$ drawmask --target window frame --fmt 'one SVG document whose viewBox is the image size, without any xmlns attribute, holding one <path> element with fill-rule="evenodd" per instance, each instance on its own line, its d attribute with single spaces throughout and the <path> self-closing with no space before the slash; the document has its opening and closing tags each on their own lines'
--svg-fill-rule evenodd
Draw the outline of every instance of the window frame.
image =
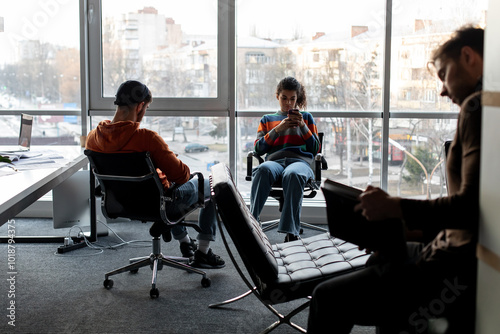
<svg viewBox="0 0 500 334">
<path fill-rule="evenodd" d="M 236 6 L 237 0 L 218 0 L 218 25 L 217 48 L 218 61 L 217 98 L 167 98 L 155 97 L 155 101 L 148 110 L 148 116 L 207 116 L 228 117 L 229 152 L 230 168 L 234 174 L 238 173 L 237 162 L 237 117 L 253 117 L 260 116 L 273 111 L 236 110 L 236 56 L 237 52 L 236 31 Z M 380 178 L 381 189 L 387 189 L 388 183 L 389 135 L 389 123 L 391 119 L 403 118 L 434 119 L 458 119 L 458 111 L 445 112 L 407 111 L 395 111 L 390 109 L 391 52 L 392 32 L 392 0 L 386 0 L 385 30 L 384 45 L 382 90 L 383 94 L 382 106 L 381 110 L 365 112 L 355 111 L 322 111 L 313 113 L 318 117 L 376 118 L 381 119 L 383 126 L 381 142 L 382 148 L 382 158 Z M 88 2 L 87 9 L 93 8 L 94 19 L 85 21 L 88 28 L 88 74 L 89 88 L 88 101 L 89 105 L 88 116 L 110 116 L 114 113 L 113 98 L 106 98 L 101 95 L 102 90 L 101 23 L 101 0 L 79 0 Z"/>
<path fill-rule="evenodd" d="M 264 111 L 244 110 L 236 110 L 236 56 L 237 52 L 236 33 L 236 8 L 237 0 L 218 0 L 218 47 L 218 68 L 217 91 L 219 95 L 215 98 L 156 98 L 148 111 L 148 116 L 163 116 L 167 117 L 186 116 L 204 116 L 227 117 L 229 126 L 229 152 L 230 166 L 233 173 L 237 173 L 237 155 L 236 150 L 237 144 L 237 117 L 257 117 L 269 112 Z M 90 116 L 112 116 L 114 112 L 113 97 L 101 97 L 102 87 L 101 24 L 101 0 L 79 0 L 80 6 L 80 26 L 81 110 L 0 110 L 0 115 L 19 115 L 25 112 L 35 115 L 80 115 L 82 120 L 82 134 L 85 135 L 90 129 Z M 449 120 L 458 118 L 458 109 L 446 112 L 406 111 L 390 110 L 390 95 L 391 43 L 393 39 L 392 32 L 392 8 L 393 0 L 386 0 L 385 34 L 383 62 L 383 104 L 381 110 L 367 112 L 351 111 L 329 111 L 313 112 L 318 117 L 381 118 L 383 123 L 381 185 L 383 189 L 387 189 L 388 172 L 387 168 L 389 128 L 389 120 L 399 118 L 436 119 Z"/>
<path fill-rule="evenodd" d="M 239 144 L 237 126 L 237 117 L 258 117 L 273 111 L 251 110 L 236 110 L 236 56 L 237 52 L 236 31 L 236 10 L 237 0 L 218 0 L 217 39 L 217 98 L 163 98 L 155 97 L 155 102 L 148 111 L 148 116 L 162 116 L 166 117 L 191 116 L 226 117 L 228 121 L 229 156 L 230 168 L 233 174 L 242 173 L 242 169 L 236 168 L 242 162 L 238 161 L 237 148 Z M 80 115 L 83 137 L 90 129 L 90 116 L 112 116 L 115 109 L 112 97 L 104 98 L 100 95 L 102 91 L 101 22 L 101 0 L 79 0 L 80 7 L 80 71 L 81 93 L 81 110 L 11 110 L 0 110 L 0 115 L 19 115 L 24 112 L 34 115 Z M 393 0 L 385 0 L 385 38 L 382 47 L 384 51 L 383 58 L 382 83 L 383 101 L 381 110 L 367 112 L 351 111 L 330 111 L 312 112 L 317 117 L 373 118 L 382 120 L 382 163 L 380 173 L 381 189 L 387 189 L 388 180 L 389 138 L 389 120 L 394 119 L 435 119 L 447 122 L 458 119 L 458 108 L 441 112 L 395 110 L 390 108 L 391 68 L 392 41 L 397 41 L 396 37 L 392 36 L 392 14 Z M 323 202 L 306 200 L 303 212 L 304 219 L 308 219 L 319 212 L 314 208 L 325 206 Z M 438 93 L 434 99 L 441 99 Z"/>
</svg>

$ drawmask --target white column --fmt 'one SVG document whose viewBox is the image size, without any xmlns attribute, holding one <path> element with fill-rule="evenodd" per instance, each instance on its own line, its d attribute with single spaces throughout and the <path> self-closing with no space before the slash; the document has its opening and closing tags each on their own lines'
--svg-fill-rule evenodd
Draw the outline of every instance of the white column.
<svg viewBox="0 0 500 334">
<path fill-rule="evenodd" d="M 500 64 L 497 59 L 500 52 L 500 2 L 496 0 L 489 0 L 485 44 L 483 90 L 483 107 L 481 161 L 480 214 L 480 228 L 478 250 L 479 264 L 476 321 L 476 334 L 495 334 L 499 332 L 500 326 L 500 183 L 499 173 L 500 169 L 500 156 L 498 130 L 500 126 Z"/>
</svg>

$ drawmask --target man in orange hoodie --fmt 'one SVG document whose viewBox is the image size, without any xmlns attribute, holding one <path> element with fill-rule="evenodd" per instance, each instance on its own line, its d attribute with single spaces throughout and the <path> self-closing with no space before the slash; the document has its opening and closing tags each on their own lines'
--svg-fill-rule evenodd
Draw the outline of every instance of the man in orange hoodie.
<svg viewBox="0 0 500 334">
<path fill-rule="evenodd" d="M 170 149 L 162 137 L 152 130 L 140 128 L 140 123 L 152 101 L 152 95 L 147 86 L 137 81 L 130 80 L 121 84 L 117 92 L 114 104 L 117 105 L 113 120 L 105 120 L 99 123 L 97 127 L 88 134 L 86 148 L 93 151 L 105 153 L 132 152 L 142 152 L 149 151 L 153 162 L 156 167 L 161 180 L 166 190 L 172 183 L 181 184 L 175 192 L 175 202 L 167 208 L 167 213 L 174 215 L 197 201 L 198 185 L 198 179 L 190 179 L 190 169 Z M 209 246 L 210 241 L 214 241 L 216 233 L 216 213 L 212 202 L 208 201 L 205 207 L 199 211 L 199 223 L 201 230 L 197 237 L 199 244 L 189 237 L 185 226 L 176 225 L 170 229 L 174 239 L 179 240 L 181 253 L 185 257 L 194 258 L 192 265 L 198 267 L 206 269 L 221 268 L 225 266 L 225 262 L 218 255 L 214 254 Z M 206 197 L 210 196 L 210 188 L 209 181 L 205 179 L 204 191 Z M 170 238 L 170 230 L 166 227 L 162 232 L 165 241 Z"/>
</svg>

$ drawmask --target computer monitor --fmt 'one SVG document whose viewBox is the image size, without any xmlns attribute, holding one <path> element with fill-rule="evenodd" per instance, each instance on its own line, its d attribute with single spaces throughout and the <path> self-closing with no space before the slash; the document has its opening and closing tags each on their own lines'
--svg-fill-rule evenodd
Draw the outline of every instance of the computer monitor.
<svg viewBox="0 0 500 334">
<path fill-rule="evenodd" d="M 21 114 L 21 120 L 20 133 L 18 141 L 18 145 L 29 150 L 31 144 L 32 130 L 33 120 L 33 116 L 25 114 Z"/>
<path fill-rule="evenodd" d="M 0 145 L 0 152 L 10 153 L 15 152 L 20 152 L 29 151 L 30 149 L 32 133 L 33 120 L 33 116 L 26 114 L 22 114 L 21 117 L 20 130 L 18 140 L 18 145 Z"/>
</svg>

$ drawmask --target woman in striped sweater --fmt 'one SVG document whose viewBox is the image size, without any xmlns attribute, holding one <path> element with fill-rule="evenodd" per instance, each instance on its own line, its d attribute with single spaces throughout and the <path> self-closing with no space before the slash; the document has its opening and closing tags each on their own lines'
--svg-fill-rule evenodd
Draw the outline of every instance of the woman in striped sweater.
<svg viewBox="0 0 500 334">
<path fill-rule="evenodd" d="M 284 201 L 281 216 L 277 232 L 286 233 L 285 242 L 299 239 L 301 206 L 303 197 L 304 186 L 310 178 L 314 178 L 314 174 L 311 168 L 315 155 L 320 151 L 320 143 L 315 122 L 311 114 L 305 111 L 307 104 L 305 88 L 294 77 L 286 77 L 279 82 L 275 93 L 281 109 L 276 113 L 263 116 L 259 124 L 254 150 L 259 155 L 265 155 L 265 161 L 252 171 L 253 179 L 251 190 L 251 212 L 258 221 L 261 212 L 269 195 L 272 184 L 281 177 L 284 194 Z"/>
</svg>

